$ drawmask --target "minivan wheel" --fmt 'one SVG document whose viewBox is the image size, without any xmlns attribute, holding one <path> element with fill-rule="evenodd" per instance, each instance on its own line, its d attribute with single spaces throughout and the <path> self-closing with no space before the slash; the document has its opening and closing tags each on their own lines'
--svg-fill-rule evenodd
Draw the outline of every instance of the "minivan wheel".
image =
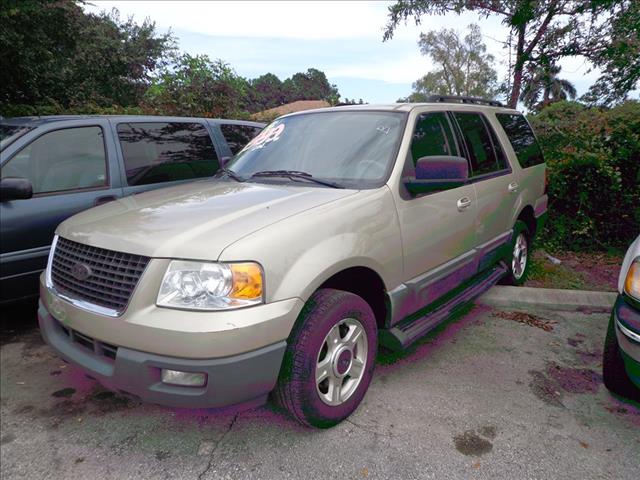
<svg viewBox="0 0 640 480">
<path fill-rule="evenodd" d="M 627 375 L 625 368 L 624 363 L 615 331 L 615 320 L 612 314 L 610 319 L 604 344 L 603 361 L 603 382 L 609 391 L 617 395 L 636 401 L 640 401 L 640 392 L 631 381 Z"/>
<path fill-rule="evenodd" d="M 373 372 L 377 347 L 377 326 L 374 314 L 367 302 L 355 294 L 335 289 L 318 289 L 307 302 L 289 339 L 274 396 L 275 401 L 300 422 L 306 425 L 321 428 L 332 427 L 348 417 L 360 404 L 369 386 Z"/>
<path fill-rule="evenodd" d="M 507 261 L 508 269 L 507 273 L 501 283 L 512 285 L 521 285 L 525 282 L 528 275 L 529 269 L 531 250 L 531 237 L 527 226 L 522 220 L 517 220 L 514 226 L 511 244 L 511 254 Z"/>
</svg>

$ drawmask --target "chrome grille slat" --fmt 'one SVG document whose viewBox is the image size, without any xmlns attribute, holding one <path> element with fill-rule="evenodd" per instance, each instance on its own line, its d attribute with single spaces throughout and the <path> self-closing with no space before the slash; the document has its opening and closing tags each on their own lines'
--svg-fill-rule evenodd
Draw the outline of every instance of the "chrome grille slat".
<svg viewBox="0 0 640 480">
<path fill-rule="evenodd" d="M 114 310 L 120 313 L 126 308 L 132 293 L 149 261 L 149 257 L 113 251 L 81 244 L 59 237 L 53 256 L 51 264 L 51 279 L 55 288 L 71 298 L 87 301 L 93 304 Z M 85 280 L 80 280 L 72 275 L 72 268 L 78 263 L 86 264 L 91 270 L 91 275 Z"/>
</svg>

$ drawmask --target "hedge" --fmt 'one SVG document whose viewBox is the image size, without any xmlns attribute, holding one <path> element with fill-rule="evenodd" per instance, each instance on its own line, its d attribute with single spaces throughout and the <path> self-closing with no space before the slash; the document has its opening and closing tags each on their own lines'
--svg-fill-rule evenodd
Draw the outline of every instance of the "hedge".
<svg viewBox="0 0 640 480">
<path fill-rule="evenodd" d="M 542 235 L 542 242 L 550 249 L 593 250 L 624 249 L 640 232 L 640 101 L 627 101 L 611 109 L 590 108 L 576 102 L 565 102 L 553 104 L 529 118 L 539 138 L 547 163 L 549 178 L 549 221 Z"/>
</svg>

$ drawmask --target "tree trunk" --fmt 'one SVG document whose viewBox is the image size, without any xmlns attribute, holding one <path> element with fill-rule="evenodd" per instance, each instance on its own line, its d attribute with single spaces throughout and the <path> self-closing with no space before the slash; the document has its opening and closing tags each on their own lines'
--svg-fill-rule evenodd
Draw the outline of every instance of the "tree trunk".
<svg viewBox="0 0 640 480">
<path fill-rule="evenodd" d="M 511 94 L 508 103 L 508 107 L 516 109 L 522 86 L 523 71 L 525 60 L 524 48 L 525 36 L 525 25 L 520 25 L 518 28 L 518 38 L 516 52 L 516 59 L 514 67 L 514 73 Z"/>
</svg>

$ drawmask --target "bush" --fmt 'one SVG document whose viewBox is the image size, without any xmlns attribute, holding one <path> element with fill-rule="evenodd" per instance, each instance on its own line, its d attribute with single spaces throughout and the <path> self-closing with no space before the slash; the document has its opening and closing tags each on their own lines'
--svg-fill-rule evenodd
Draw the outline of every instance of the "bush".
<svg viewBox="0 0 640 480">
<path fill-rule="evenodd" d="M 612 109 L 589 108 L 576 102 L 559 102 L 551 105 L 530 118 L 542 146 L 549 171 L 549 221 L 541 239 L 548 247 L 575 250 L 613 249 L 626 247 L 639 233 L 640 217 L 640 102 L 628 101 Z"/>
</svg>

